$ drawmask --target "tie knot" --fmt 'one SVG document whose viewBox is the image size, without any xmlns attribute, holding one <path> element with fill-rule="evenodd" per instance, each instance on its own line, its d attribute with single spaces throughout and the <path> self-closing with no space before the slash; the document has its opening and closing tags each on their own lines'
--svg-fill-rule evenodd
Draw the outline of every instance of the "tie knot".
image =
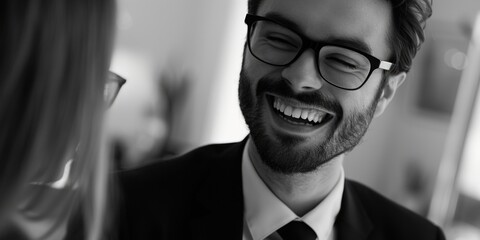
<svg viewBox="0 0 480 240">
<path fill-rule="evenodd" d="M 282 238 L 284 240 L 315 240 L 317 236 L 313 229 L 305 223 L 301 221 L 291 221 L 291 222 L 287 224 L 281 228 L 277 231 Z"/>
</svg>

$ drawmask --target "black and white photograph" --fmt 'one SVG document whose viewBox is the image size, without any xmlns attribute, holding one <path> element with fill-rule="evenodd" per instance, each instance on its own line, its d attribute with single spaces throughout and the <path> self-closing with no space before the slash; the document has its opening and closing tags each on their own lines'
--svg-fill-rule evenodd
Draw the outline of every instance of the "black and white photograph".
<svg viewBox="0 0 480 240">
<path fill-rule="evenodd" d="M 369 240 L 480 240 L 480 0 L 2 0 L 0 12 L 0 240 Z"/>
</svg>

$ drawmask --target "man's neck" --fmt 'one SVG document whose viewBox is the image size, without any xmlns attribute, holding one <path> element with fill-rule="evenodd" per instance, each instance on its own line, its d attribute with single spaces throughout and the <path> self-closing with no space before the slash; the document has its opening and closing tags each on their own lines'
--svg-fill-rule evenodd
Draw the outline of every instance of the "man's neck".
<svg viewBox="0 0 480 240">
<path fill-rule="evenodd" d="M 337 183 L 340 177 L 343 160 L 344 155 L 338 156 L 314 171 L 307 173 L 302 173 L 287 175 L 281 173 L 275 172 L 263 163 L 253 141 L 249 141 L 248 153 L 254 167 L 260 177 L 273 193 L 296 214 L 301 217 L 307 213 L 320 203 L 330 192 Z"/>
</svg>

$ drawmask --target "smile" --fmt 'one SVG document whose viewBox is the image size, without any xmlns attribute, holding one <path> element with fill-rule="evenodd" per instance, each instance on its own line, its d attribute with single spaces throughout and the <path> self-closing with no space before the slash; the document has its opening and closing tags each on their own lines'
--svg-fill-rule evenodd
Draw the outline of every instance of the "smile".
<svg viewBox="0 0 480 240">
<path fill-rule="evenodd" d="M 267 95 L 267 99 L 274 113 L 279 117 L 289 124 L 301 127 L 314 128 L 318 128 L 322 126 L 332 119 L 335 116 L 332 112 L 325 110 L 317 106 L 308 105 L 294 100 L 286 99 L 277 96 Z"/>
</svg>

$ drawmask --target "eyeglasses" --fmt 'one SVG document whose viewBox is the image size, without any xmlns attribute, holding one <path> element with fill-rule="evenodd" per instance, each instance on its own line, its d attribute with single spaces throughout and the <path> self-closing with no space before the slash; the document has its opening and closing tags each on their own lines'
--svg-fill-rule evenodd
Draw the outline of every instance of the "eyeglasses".
<svg viewBox="0 0 480 240">
<path fill-rule="evenodd" d="M 255 15 L 247 14 L 244 22 L 248 25 L 248 35 L 247 42 L 250 53 L 259 60 L 265 63 L 275 66 L 285 66 L 289 65 L 297 60 L 306 49 L 314 49 L 316 56 L 316 68 L 321 77 L 327 82 L 336 87 L 347 90 L 356 90 L 362 87 L 375 69 L 390 70 L 393 65 L 392 63 L 380 60 L 366 53 L 351 47 L 330 43 L 314 41 L 272 19 Z"/>
<path fill-rule="evenodd" d="M 110 71 L 108 74 L 107 81 L 106 79 L 104 90 L 104 101 L 107 107 L 110 107 L 113 103 L 117 96 L 121 88 L 126 82 L 126 80 L 118 75 Z"/>
</svg>

